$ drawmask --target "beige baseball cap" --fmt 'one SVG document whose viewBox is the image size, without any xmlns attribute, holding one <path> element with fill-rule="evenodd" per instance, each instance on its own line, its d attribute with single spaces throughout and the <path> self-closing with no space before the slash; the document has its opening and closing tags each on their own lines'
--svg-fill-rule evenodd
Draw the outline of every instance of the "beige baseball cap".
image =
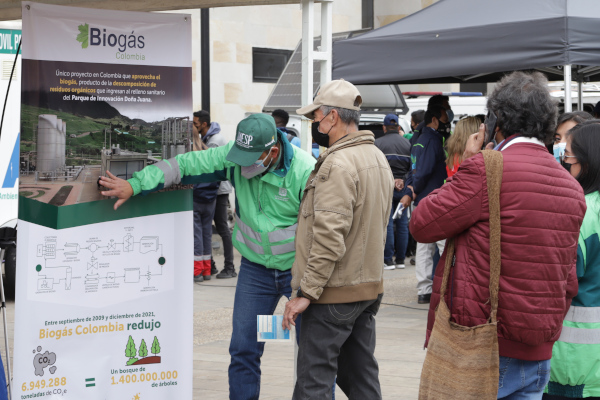
<svg viewBox="0 0 600 400">
<path fill-rule="evenodd" d="M 297 114 L 305 116 L 310 119 L 314 119 L 314 111 L 324 105 L 326 106 L 343 108 L 352 110 L 359 111 L 362 103 L 362 98 L 357 88 L 349 82 L 342 79 L 330 81 L 322 86 L 313 101 L 313 103 L 296 110 Z"/>
</svg>

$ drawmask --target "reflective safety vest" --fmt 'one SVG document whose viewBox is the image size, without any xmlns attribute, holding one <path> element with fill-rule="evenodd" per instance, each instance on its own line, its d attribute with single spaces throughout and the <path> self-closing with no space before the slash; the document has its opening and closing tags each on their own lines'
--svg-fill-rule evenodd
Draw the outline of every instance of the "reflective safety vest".
<svg viewBox="0 0 600 400">
<path fill-rule="evenodd" d="M 283 160 L 278 168 L 262 176 L 246 179 L 241 174 L 241 167 L 226 160 L 226 156 L 233 145 L 233 141 L 221 147 L 179 155 L 172 159 L 163 161 L 135 173 L 129 181 L 136 195 L 148 193 L 176 183 L 188 184 L 192 183 L 230 180 L 235 189 L 235 225 L 232 238 L 234 245 L 241 255 L 251 261 L 267 267 L 284 271 L 291 269 L 295 255 L 294 239 L 301 197 L 309 175 L 313 169 L 316 161 L 311 155 L 289 143 L 285 135 L 278 131 L 279 142 L 283 144 Z"/>
<path fill-rule="evenodd" d="M 578 295 L 573 298 L 571 306 L 564 319 L 560 337 L 553 347 L 551 366 L 550 381 L 546 389 L 547 393 L 554 395 L 573 398 L 600 397 L 600 365 L 599 361 L 600 353 L 600 221 L 598 217 L 600 213 L 600 193 L 596 191 L 585 196 L 587 210 L 580 231 L 577 255 L 577 276 L 579 283 Z"/>
<path fill-rule="evenodd" d="M 237 232 L 235 238 L 238 243 L 242 244 L 258 255 L 272 254 L 273 255 L 280 255 L 295 251 L 294 241 L 288 241 L 294 239 L 297 226 L 297 223 L 287 228 L 278 229 L 270 232 L 265 232 L 261 233 L 254 230 L 246 224 L 236 215 L 236 220 Z"/>
</svg>

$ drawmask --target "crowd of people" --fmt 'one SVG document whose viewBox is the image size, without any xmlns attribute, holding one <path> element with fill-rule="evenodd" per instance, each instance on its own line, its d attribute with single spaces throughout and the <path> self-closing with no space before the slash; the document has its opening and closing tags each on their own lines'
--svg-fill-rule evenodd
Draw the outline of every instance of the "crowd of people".
<svg viewBox="0 0 600 400">
<path fill-rule="evenodd" d="M 382 122 L 384 135 L 376 139 L 371 131 L 359 131 L 361 96 L 355 85 L 340 79 L 324 85 L 311 103 L 296 112 L 312 120 L 313 145 L 321 152 L 310 154 L 300 149 L 296 135 L 285 128 L 289 117 L 285 111 L 251 115 L 238 123 L 235 140 L 227 143 L 206 111 L 194 113 L 194 125 L 198 132 L 194 151 L 143 169 L 127 182 L 112 175 L 102 178 L 106 196 L 117 196 L 116 209 L 130 197 L 179 183 L 194 183 L 194 282 L 210 279 L 212 220 L 223 240 L 226 264 L 217 278 L 234 278 L 233 246 L 242 254 L 234 304 L 229 373 L 230 399 L 239 400 L 260 398 L 260 360 L 265 344 L 256 341 L 256 315 L 272 314 L 281 296 L 287 297 L 283 328 L 296 327 L 299 348 L 294 399 L 331 399 L 336 383 L 350 399 L 381 399 L 378 364 L 375 358 L 375 318 L 383 297 L 383 270 L 402 269 L 410 253 L 411 236 L 416 242 L 417 303 L 430 304 L 425 346 L 435 330 L 443 276 L 449 281 L 444 297 L 453 324 L 468 329 L 496 320 L 498 398 L 562 400 L 600 397 L 600 121 L 583 111 L 559 115 L 543 74 L 515 72 L 503 78 L 488 97 L 488 116 L 498 120 L 492 127 L 484 116 L 465 116 L 452 125 L 455 117 L 447 96 L 432 96 L 426 109 L 411 113 L 411 132 L 402 132 L 397 115 L 389 113 Z M 499 197 L 500 245 L 491 246 L 489 174 L 481 149 L 493 150 L 502 158 Z M 421 392 L 422 399 L 469 397 L 467 388 L 438 387 L 436 394 Z M 500 258 L 497 307 L 490 304 L 491 258 Z M 232 184 L 236 191 L 233 235 L 227 226 L 227 203 Z M 453 256 L 446 261 L 448 240 Z M 454 391 L 455 397 L 439 396 Z"/>
</svg>

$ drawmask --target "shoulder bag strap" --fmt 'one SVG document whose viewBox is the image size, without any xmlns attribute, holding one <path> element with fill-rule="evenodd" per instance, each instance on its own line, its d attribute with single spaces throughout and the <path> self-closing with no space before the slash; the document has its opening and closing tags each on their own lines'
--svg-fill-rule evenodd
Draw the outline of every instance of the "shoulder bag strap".
<svg viewBox="0 0 600 400">
<path fill-rule="evenodd" d="M 445 301 L 445 296 L 447 289 L 449 279 L 450 271 L 454 265 L 454 261 L 455 247 L 454 238 L 449 238 L 446 243 L 446 255 L 444 271 L 440 291 L 440 302 Z"/>
<path fill-rule="evenodd" d="M 485 164 L 487 185 L 489 209 L 489 218 L 490 232 L 489 236 L 490 246 L 490 281 L 489 286 L 491 310 L 490 321 L 494 324 L 497 320 L 498 296 L 501 265 L 501 236 L 500 213 L 500 192 L 502 180 L 503 168 L 503 159 L 501 151 L 488 150 L 482 151 Z"/>
<path fill-rule="evenodd" d="M 498 296 L 501 263 L 501 239 L 500 216 L 500 203 L 499 198 L 502 179 L 503 167 L 503 158 L 501 152 L 490 150 L 482 151 L 484 159 L 488 193 L 490 236 L 490 283 L 489 287 L 491 308 L 490 321 L 495 324 L 497 318 Z M 441 301 L 444 301 L 445 295 L 447 290 L 450 273 L 454 265 L 455 245 L 454 237 L 447 240 L 447 247 L 444 272 L 440 292 Z"/>
</svg>

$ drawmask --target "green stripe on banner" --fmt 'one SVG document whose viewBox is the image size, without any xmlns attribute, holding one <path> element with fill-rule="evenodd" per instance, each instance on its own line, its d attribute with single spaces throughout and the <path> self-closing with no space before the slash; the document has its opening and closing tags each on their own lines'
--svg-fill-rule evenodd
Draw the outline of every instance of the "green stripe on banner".
<svg viewBox="0 0 600 400">
<path fill-rule="evenodd" d="M 92 384 L 86 384 L 86 387 L 95 387 L 95 383 L 90 383 Z"/>
<path fill-rule="evenodd" d="M 186 211 L 191 211 L 193 207 L 192 190 L 178 190 L 151 194 L 147 196 L 136 196 L 131 198 L 116 211 L 113 208 L 116 199 L 97 201 L 58 207 L 20 196 L 19 201 L 19 219 L 53 229 L 63 229 L 92 224 L 139 217 Z"/>
</svg>

